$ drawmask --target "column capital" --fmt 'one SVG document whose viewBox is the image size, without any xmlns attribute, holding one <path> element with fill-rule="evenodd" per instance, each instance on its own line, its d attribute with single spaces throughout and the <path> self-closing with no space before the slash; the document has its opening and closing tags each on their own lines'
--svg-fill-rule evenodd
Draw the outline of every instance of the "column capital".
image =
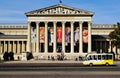
<svg viewBox="0 0 120 78">
<path fill-rule="evenodd" d="M 62 21 L 63 24 L 67 23 L 65 22 L 67 21 Z"/>
<path fill-rule="evenodd" d="M 70 21 L 71 24 L 74 24 L 76 22 L 74 21 Z"/>
<path fill-rule="evenodd" d="M 79 21 L 79 24 L 82 24 L 83 22 L 84 21 Z"/>
<path fill-rule="evenodd" d="M 57 24 L 57 21 L 53 21 L 53 24 Z"/>
<path fill-rule="evenodd" d="M 31 24 L 31 21 L 27 21 L 27 24 Z"/>
<path fill-rule="evenodd" d="M 41 22 L 37 21 L 34 23 L 38 24 Z"/>
<path fill-rule="evenodd" d="M 88 20 L 88 24 L 91 24 L 93 22 L 89 21 Z"/>
<path fill-rule="evenodd" d="M 47 22 L 49 21 L 44 21 L 45 24 L 49 23 Z"/>
</svg>

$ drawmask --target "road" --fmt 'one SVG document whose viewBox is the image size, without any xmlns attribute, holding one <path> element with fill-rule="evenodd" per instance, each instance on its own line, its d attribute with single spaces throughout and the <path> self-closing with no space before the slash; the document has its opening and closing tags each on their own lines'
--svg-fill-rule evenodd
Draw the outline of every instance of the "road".
<svg viewBox="0 0 120 78">
<path fill-rule="evenodd" d="M 108 71 L 110 72 L 104 71 L 96 71 L 98 72 L 92 71 L 83 71 L 85 72 L 81 71 L 10 71 L 12 72 L 8 71 L 4 71 L 0 72 L 0 77 L 3 78 L 120 78 L 120 72 L 116 71 L 118 72 L 114 71 L 112 72 Z"/>
<path fill-rule="evenodd" d="M 26 63 L 22 64 L 24 63 L 19 64 L 15 63 L 9 64 L 11 63 L 8 63 L 4 64 L 0 64 L 0 78 L 120 78 L 120 67 L 119 63 L 116 63 L 116 65 L 110 66 L 95 66 L 91 67 L 87 66 L 84 66 L 80 64 L 70 63 L 59 63 L 61 64 L 55 63 L 47 63 L 43 64 L 39 63 Z"/>
</svg>

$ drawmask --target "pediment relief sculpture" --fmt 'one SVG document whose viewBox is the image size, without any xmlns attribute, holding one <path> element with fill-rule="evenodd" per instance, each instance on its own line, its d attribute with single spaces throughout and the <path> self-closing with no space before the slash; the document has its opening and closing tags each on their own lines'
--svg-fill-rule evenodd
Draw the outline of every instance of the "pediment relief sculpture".
<svg viewBox="0 0 120 78">
<path fill-rule="evenodd" d="M 54 6 L 53 6 L 46 8 L 41 9 L 29 12 L 26 13 L 26 15 L 60 15 L 58 14 L 65 15 L 72 15 L 77 14 L 75 15 L 80 14 L 84 14 L 93 15 L 93 13 L 88 11 L 78 9 L 69 7 L 62 5 L 56 5 Z"/>
</svg>

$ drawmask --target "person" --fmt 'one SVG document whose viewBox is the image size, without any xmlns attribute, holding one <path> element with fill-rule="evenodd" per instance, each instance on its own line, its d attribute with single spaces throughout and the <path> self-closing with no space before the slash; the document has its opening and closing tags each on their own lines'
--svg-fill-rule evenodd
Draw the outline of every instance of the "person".
<svg viewBox="0 0 120 78">
<path fill-rule="evenodd" d="M 53 54 L 51 57 L 52 62 L 53 61 L 55 60 Z"/>
<path fill-rule="evenodd" d="M 83 43 L 88 43 L 88 31 L 85 27 L 83 30 Z"/>
<path fill-rule="evenodd" d="M 61 60 L 64 60 L 64 52 L 62 50 L 61 55 Z"/>
<path fill-rule="evenodd" d="M 71 39 L 71 31 L 70 27 L 66 27 L 66 33 L 65 31 L 66 38 L 65 39 L 67 43 L 70 43 Z"/>
<path fill-rule="evenodd" d="M 35 42 L 36 38 L 36 28 L 35 27 L 31 27 L 31 42 Z"/>
<path fill-rule="evenodd" d="M 75 38 L 75 42 L 79 42 L 79 28 L 77 26 L 76 29 L 74 32 Z"/>
<path fill-rule="evenodd" d="M 40 29 L 40 42 L 44 42 L 45 40 L 45 29 L 46 28 L 42 27 Z"/>
<path fill-rule="evenodd" d="M 57 42 L 62 42 L 62 27 L 58 27 L 57 30 L 57 36 L 56 34 L 57 38 Z"/>
</svg>

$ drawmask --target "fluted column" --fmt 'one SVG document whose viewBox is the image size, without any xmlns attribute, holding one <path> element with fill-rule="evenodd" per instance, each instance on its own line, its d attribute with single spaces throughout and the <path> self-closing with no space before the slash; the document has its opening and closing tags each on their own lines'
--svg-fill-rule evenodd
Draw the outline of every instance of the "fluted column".
<svg viewBox="0 0 120 78">
<path fill-rule="evenodd" d="M 88 53 L 90 53 L 92 48 L 91 35 L 91 22 L 88 22 Z"/>
<path fill-rule="evenodd" d="M 82 22 L 79 22 L 79 34 L 80 32 L 79 36 L 80 34 L 79 41 L 79 53 L 83 53 L 83 45 L 82 32 Z"/>
<path fill-rule="evenodd" d="M 70 22 L 71 24 L 71 53 L 74 53 L 74 22 Z"/>
<path fill-rule="evenodd" d="M 62 51 L 65 52 L 65 22 L 62 22 Z"/>
<path fill-rule="evenodd" d="M 45 48 L 45 53 L 48 53 L 48 25 L 47 27 L 48 22 L 45 22 L 45 46 L 44 50 Z"/>
<path fill-rule="evenodd" d="M 39 49 L 39 22 L 36 22 L 37 33 L 36 34 L 36 52 L 39 53 L 40 52 Z M 34 47 L 35 47 L 35 46 L 34 45 Z"/>
<path fill-rule="evenodd" d="M 27 46 L 27 51 L 30 52 L 31 52 L 31 22 L 28 22 L 28 33 Z"/>
<path fill-rule="evenodd" d="M 53 22 L 54 28 L 54 40 L 53 49 L 54 49 L 53 53 L 56 53 L 56 22 Z"/>
</svg>

